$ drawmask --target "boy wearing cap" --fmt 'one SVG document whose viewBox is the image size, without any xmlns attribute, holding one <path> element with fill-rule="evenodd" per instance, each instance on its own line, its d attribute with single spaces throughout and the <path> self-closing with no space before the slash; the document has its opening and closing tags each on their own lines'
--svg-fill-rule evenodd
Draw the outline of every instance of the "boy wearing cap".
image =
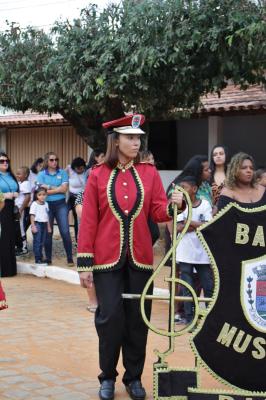
<svg viewBox="0 0 266 400">
<path fill-rule="evenodd" d="M 122 300 L 122 293 L 141 293 L 153 270 L 153 255 L 151 238 L 147 221 L 149 214 L 156 223 L 170 220 L 171 206 L 168 202 L 158 173 L 154 165 L 139 163 L 140 135 L 145 134 L 140 128 L 145 119 L 143 115 L 131 115 L 102 125 L 108 130 L 106 158 L 104 163 L 92 169 L 85 190 L 82 216 L 79 233 L 77 263 L 82 287 L 89 287 L 94 280 L 98 302 L 95 323 L 99 339 L 99 355 L 101 372 L 99 376 L 100 386 L 99 396 L 101 400 L 110 400 L 114 398 L 115 381 L 118 374 L 116 369 L 121 349 L 125 371 L 122 380 L 130 397 L 134 400 L 143 400 L 147 394 L 141 383 L 141 377 L 144 365 L 148 329 L 144 323 L 139 308 L 139 302 L 135 300 Z M 182 206 L 182 193 L 174 193 L 172 199 L 178 206 Z M 151 316 L 151 302 L 146 302 L 146 315 Z"/>
</svg>

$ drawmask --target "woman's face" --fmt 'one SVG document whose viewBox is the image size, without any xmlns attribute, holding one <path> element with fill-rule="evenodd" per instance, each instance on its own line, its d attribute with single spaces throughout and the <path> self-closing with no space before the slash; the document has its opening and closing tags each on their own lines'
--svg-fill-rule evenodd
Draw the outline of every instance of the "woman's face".
<svg viewBox="0 0 266 400">
<path fill-rule="evenodd" d="M 134 159 L 137 155 L 139 151 L 141 143 L 140 139 L 140 135 L 136 134 L 120 134 L 117 140 L 118 152 L 118 157 L 120 162 L 124 163 Z"/>
<path fill-rule="evenodd" d="M 9 161 L 7 157 L 3 155 L 1 156 L 0 157 L 0 171 L 5 173 L 6 172 L 7 172 L 9 165 Z"/>
<path fill-rule="evenodd" d="M 239 182 L 243 184 L 250 184 L 252 181 L 254 174 L 254 167 L 252 162 L 250 162 L 252 161 L 247 159 L 243 161 L 239 169 L 236 177 Z"/>
<path fill-rule="evenodd" d="M 210 172 L 209 163 L 210 162 L 206 161 L 202 163 L 202 175 L 201 177 L 202 181 L 208 181 L 210 178 Z"/>
<path fill-rule="evenodd" d="M 226 157 L 225 152 L 223 147 L 216 147 L 213 151 L 212 158 L 215 165 L 216 166 L 220 166 L 225 164 L 225 161 Z"/>
<path fill-rule="evenodd" d="M 48 160 L 48 169 L 55 170 L 57 169 L 58 164 L 59 160 L 56 154 L 50 154 Z"/>
</svg>

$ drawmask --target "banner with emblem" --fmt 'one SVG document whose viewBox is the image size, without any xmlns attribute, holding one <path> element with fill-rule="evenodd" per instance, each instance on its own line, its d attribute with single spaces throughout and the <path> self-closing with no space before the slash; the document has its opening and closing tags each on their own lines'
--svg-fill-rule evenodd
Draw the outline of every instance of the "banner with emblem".
<svg viewBox="0 0 266 400">
<path fill-rule="evenodd" d="M 243 208 L 232 202 L 224 209 L 210 222 L 199 229 L 199 236 L 212 261 L 215 280 L 215 286 L 214 301 L 206 316 L 199 325 L 192 338 L 191 344 L 199 361 L 213 376 L 237 390 L 242 390 L 257 394 L 266 392 L 266 381 L 265 377 L 266 365 L 266 249 L 265 245 L 266 223 L 266 207 L 251 209 Z M 194 394 L 191 398 L 201 398 Z M 231 399 L 230 394 L 225 398 Z"/>
</svg>

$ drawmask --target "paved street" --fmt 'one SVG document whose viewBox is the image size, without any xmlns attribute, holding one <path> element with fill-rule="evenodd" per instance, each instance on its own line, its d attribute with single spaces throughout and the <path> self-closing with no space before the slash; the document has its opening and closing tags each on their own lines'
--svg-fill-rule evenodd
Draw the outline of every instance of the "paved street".
<svg viewBox="0 0 266 400">
<path fill-rule="evenodd" d="M 93 320 L 93 315 L 86 310 L 86 292 L 78 286 L 50 279 L 19 275 L 13 278 L 7 278 L 2 280 L 8 299 L 9 309 L 0 312 L 1 324 L 0 383 L 0 400 L 12 399 L 43 400 L 47 399 L 64 400 L 98 400 L 98 382 L 97 377 L 98 371 L 97 340 Z M 147 360 L 143 377 L 143 382 L 148 392 L 147 400 L 152 400 L 152 364 L 156 359 L 153 352 L 154 347 L 164 352 L 168 347 L 168 340 L 150 332 L 147 353 Z M 176 359 L 183 362 L 178 366 L 193 366 L 193 358 L 188 345 L 188 334 L 178 339 Z M 153 321 L 159 328 L 166 326 L 167 310 L 166 303 L 156 302 L 153 308 Z M 116 399 L 129 399 L 121 382 L 123 368 L 120 362 L 119 367 L 120 374 L 116 386 Z"/>
</svg>

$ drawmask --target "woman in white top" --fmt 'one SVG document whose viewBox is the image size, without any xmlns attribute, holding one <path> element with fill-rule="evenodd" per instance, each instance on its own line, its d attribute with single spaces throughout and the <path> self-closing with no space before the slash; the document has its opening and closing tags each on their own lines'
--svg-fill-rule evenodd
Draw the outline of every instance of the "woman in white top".
<svg viewBox="0 0 266 400">
<path fill-rule="evenodd" d="M 37 176 L 39 172 L 43 169 L 43 165 L 44 161 L 43 158 L 40 157 L 35 160 L 30 168 L 30 171 L 28 179 L 30 183 L 31 187 L 32 195 L 31 201 L 33 198 L 33 193 L 34 193 L 37 180 Z"/>
<path fill-rule="evenodd" d="M 75 238 L 77 243 L 78 231 L 78 221 L 77 214 L 75 208 L 75 204 L 76 198 L 79 193 L 84 190 L 86 182 L 86 164 L 84 159 L 80 157 L 76 157 L 78 158 L 73 159 L 72 163 L 65 169 L 68 174 L 69 178 L 69 194 L 68 203 L 69 211 L 72 210 L 74 220 L 74 224 Z"/>
</svg>

